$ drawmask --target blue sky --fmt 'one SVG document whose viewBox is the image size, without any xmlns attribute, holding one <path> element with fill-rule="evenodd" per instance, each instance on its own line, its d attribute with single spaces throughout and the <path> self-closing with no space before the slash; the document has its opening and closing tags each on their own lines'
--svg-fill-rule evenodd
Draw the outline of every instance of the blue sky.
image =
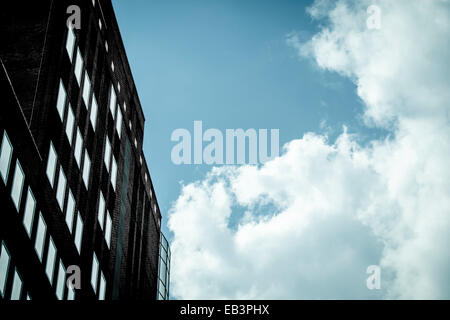
<svg viewBox="0 0 450 320">
<path fill-rule="evenodd" d="M 286 36 L 292 32 L 301 31 L 300 36 L 307 40 L 318 30 L 318 24 L 304 11 L 313 1 L 281 1 L 260 0 L 248 1 L 220 0 L 206 1 L 114 0 L 113 4 L 146 119 L 144 149 L 165 223 L 170 205 L 178 197 L 180 190 L 179 181 L 188 182 L 202 177 L 210 167 L 206 165 L 173 165 L 170 158 L 171 149 L 177 143 L 170 141 L 171 132 L 179 127 L 193 131 L 193 120 L 203 120 L 203 128 L 217 128 L 225 132 L 225 128 L 280 128 L 280 146 L 295 138 L 300 138 L 308 131 L 323 131 L 319 126 L 324 119 L 331 129 L 330 139 L 334 139 L 345 123 L 351 132 L 364 130 L 365 135 L 372 136 L 379 131 L 366 129 L 356 115 L 362 113 L 363 108 L 356 95 L 354 84 L 336 74 L 322 71 L 306 59 L 299 59 L 294 49 L 286 44 Z M 164 223 L 164 231 L 171 237 Z"/>
</svg>

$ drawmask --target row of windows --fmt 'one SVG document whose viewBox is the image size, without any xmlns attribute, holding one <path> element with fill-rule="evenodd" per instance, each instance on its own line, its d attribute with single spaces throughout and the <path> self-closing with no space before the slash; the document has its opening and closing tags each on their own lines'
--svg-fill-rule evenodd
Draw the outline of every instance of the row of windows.
<svg viewBox="0 0 450 320">
<path fill-rule="evenodd" d="M 67 185 L 67 180 L 61 165 L 59 168 L 59 177 L 57 182 L 55 183 L 58 156 L 52 143 L 50 143 L 50 147 L 46 172 L 51 185 L 56 191 L 56 198 L 62 213 L 64 214 L 64 209 L 66 206 L 65 217 L 65 221 L 70 232 L 72 233 L 75 228 L 75 237 L 74 239 L 75 245 L 79 253 L 81 252 L 81 244 L 84 225 L 80 212 L 75 209 L 76 205 L 74 196 L 72 190 Z M 66 189 L 68 189 L 68 195 L 66 198 Z"/>
<path fill-rule="evenodd" d="M 90 121 L 94 130 L 96 129 L 98 110 L 98 103 L 95 94 L 91 88 L 91 81 L 86 69 L 84 80 L 82 95 L 84 102 L 90 113 Z M 117 162 L 111 151 L 111 145 L 108 135 L 105 150 L 105 162 L 107 169 L 110 174 L 110 179 L 114 190 L 116 189 L 117 177 Z M 111 85 L 110 94 L 110 103 L 109 108 L 111 112 L 112 118 L 116 120 L 116 128 L 119 138 L 121 137 L 122 125 L 123 117 L 120 109 L 117 105 L 117 98 L 114 87 Z M 66 92 L 61 80 L 58 96 L 62 96 L 57 101 L 57 108 L 62 121 L 64 121 L 63 114 L 66 97 Z M 74 53 L 75 41 L 75 35 L 72 28 L 69 26 L 66 47 L 70 59 L 72 62 Z M 69 102 L 69 108 L 66 126 L 66 131 L 70 144 L 73 134 L 74 120 L 73 111 Z M 75 64 L 75 75 L 80 86 L 82 67 L 84 62 L 78 47 L 77 49 L 77 58 Z M 75 145 L 75 155 L 78 165 L 80 165 L 82 142 L 82 136 L 78 129 L 76 141 L 81 141 L 81 143 Z M 83 179 L 86 185 L 89 178 L 89 173 L 90 159 L 87 154 L 84 164 L 83 173 Z M 92 103 L 90 103 L 91 92 L 92 94 Z M 117 119 L 114 118 L 117 111 Z M 110 172 L 110 166 L 112 167 Z"/>
<path fill-rule="evenodd" d="M 2 298 L 6 298 L 6 286 L 8 279 L 8 275 L 11 268 L 13 278 L 12 287 L 9 298 L 11 300 L 20 300 L 22 293 L 23 289 L 23 285 L 22 278 L 16 268 L 14 268 L 10 265 L 11 259 L 9 252 L 6 246 L 2 240 L 0 251 L 0 294 Z M 31 300 L 31 299 L 28 293 L 26 294 L 27 300 Z"/>
<path fill-rule="evenodd" d="M 36 211 L 36 201 L 31 187 L 24 188 L 25 176 L 18 159 L 15 164 L 15 168 L 11 189 L 11 198 L 19 214 L 21 205 L 21 201 L 25 201 L 23 217 L 22 221 L 27 234 L 31 241 L 33 223 L 36 217 L 38 217 L 34 247 L 37 256 L 41 263 L 44 263 L 45 241 L 47 234 L 47 225 L 40 211 Z M 13 153 L 13 147 L 9 138 L 6 132 L 4 132 L 0 152 L 0 170 L 3 181 L 6 186 L 11 167 L 11 161 Z M 56 262 L 57 250 L 53 240 L 49 235 L 49 240 L 46 252 L 47 252 L 45 263 L 45 272 L 49 280 L 50 284 L 53 284 L 54 270 Z M 0 270 L 0 288 L 3 296 L 5 288 L 10 257 L 7 248 L 2 249 L 2 266 Z M 62 300 L 65 286 L 65 270 L 64 273 L 59 272 L 56 290 L 56 296 Z M 10 299 L 20 298 L 20 291 L 15 283 L 22 283 L 19 277 L 14 276 L 13 288 Z M 81 239 L 82 227 L 82 222 L 80 217 L 78 231 Z M 74 299 L 74 292 L 73 289 L 68 292 L 68 299 Z M 60 259 L 59 263 L 61 271 L 62 262 Z M 22 195 L 25 188 L 26 196 Z"/>
<path fill-rule="evenodd" d="M 158 300 L 169 300 L 169 293 L 170 271 L 170 250 L 168 242 L 165 237 L 161 233 L 160 242 L 159 262 L 158 275 Z"/>
</svg>

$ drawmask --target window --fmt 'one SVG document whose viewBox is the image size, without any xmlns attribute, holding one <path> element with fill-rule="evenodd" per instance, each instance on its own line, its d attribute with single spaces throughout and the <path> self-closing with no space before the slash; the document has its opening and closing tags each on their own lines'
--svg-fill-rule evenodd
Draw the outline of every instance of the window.
<svg viewBox="0 0 450 320">
<path fill-rule="evenodd" d="M 99 206 L 98 211 L 98 220 L 100 228 L 103 230 L 105 214 L 105 207 L 106 209 L 105 203 L 105 199 L 102 192 L 100 192 Z"/>
<path fill-rule="evenodd" d="M 78 251 L 80 254 L 81 250 L 82 238 L 84 224 L 81 216 L 78 212 L 76 228 L 75 233 L 75 244 Z"/>
<path fill-rule="evenodd" d="M 97 293 L 97 283 L 99 267 L 99 263 L 96 255 L 94 251 L 93 258 L 91 276 L 91 284 L 93 288 L 95 293 Z"/>
<path fill-rule="evenodd" d="M 11 191 L 11 196 L 14 203 L 16 207 L 17 211 L 19 211 L 21 198 L 22 196 L 22 192 L 24 181 L 24 174 L 21 166 L 19 162 L 20 161 L 17 161 L 14 175 L 12 188 Z"/>
<path fill-rule="evenodd" d="M 23 218 L 23 222 L 25 229 L 27 232 L 29 237 L 31 238 L 32 224 L 33 224 L 34 214 L 36 206 L 36 202 L 33 194 L 31 188 L 28 188 L 28 192 L 26 200 L 25 210 Z"/>
<path fill-rule="evenodd" d="M 62 80 L 60 80 L 58 95 L 57 100 L 57 110 L 60 117 L 61 121 L 63 121 L 64 115 L 64 110 L 66 99 L 66 91 L 63 84 Z"/>
<path fill-rule="evenodd" d="M 87 151 L 85 153 L 85 157 L 83 169 L 83 180 L 86 187 L 87 190 L 88 188 L 89 179 L 90 171 L 91 161 Z"/>
<path fill-rule="evenodd" d="M 35 242 L 35 250 L 37 254 L 40 261 L 43 262 L 43 256 L 44 246 L 47 228 L 47 226 L 44 219 L 43 218 L 42 214 L 40 212 L 39 217 L 38 224 Z"/>
<path fill-rule="evenodd" d="M 110 103 L 109 107 L 112 115 L 113 120 L 115 117 L 115 110 L 117 99 L 115 91 L 113 85 L 111 85 L 110 96 Z"/>
<path fill-rule="evenodd" d="M 65 220 L 68 227 L 71 233 L 72 233 L 73 224 L 73 220 L 75 213 L 75 202 L 74 197 L 71 191 L 72 190 L 69 190 L 68 203 L 67 205 L 66 218 Z"/>
<path fill-rule="evenodd" d="M 5 130 L 3 137 L 3 140 L 1 145 L 0 154 L 0 173 L 2 177 L 5 184 L 6 185 L 8 177 L 9 170 L 10 168 L 11 158 L 13 149 L 11 143 L 7 134 Z"/>
<path fill-rule="evenodd" d="M 95 94 L 93 94 L 92 102 L 91 105 L 90 120 L 93 127 L 94 131 L 96 130 L 97 116 L 98 110 L 98 106 L 97 101 L 95 97 Z"/>
<path fill-rule="evenodd" d="M 46 271 L 47 276 L 51 284 L 53 284 L 53 280 L 54 270 L 56 259 L 57 250 L 52 238 L 50 237 L 48 252 L 47 256 Z"/>
<path fill-rule="evenodd" d="M 66 186 L 67 181 L 64 173 L 62 167 L 60 167 L 59 178 L 57 189 L 57 191 L 56 198 L 61 210 L 62 212 L 64 208 L 64 202 Z"/>
<path fill-rule="evenodd" d="M 72 145 L 73 134 L 74 128 L 74 123 L 75 119 L 73 111 L 70 102 L 69 104 L 68 113 L 66 127 L 66 135 L 69 141 L 69 144 Z"/>
<path fill-rule="evenodd" d="M 15 270 L 13 282 L 13 285 L 11 293 L 11 300 L 20 300 L 21 295 L 22 291 L 22 280 L 17 270 Z"/>
<path fill-rule="evenodd" d="M 73 57 L 73 52 L 75 41 L 75 36 L 71 25 L 68 26 L 68 31 L 66 43 L 66 49 L 69 56 L 70 61 L 72 61 Z"/>
<path fill-rule="evenodd" d="M 54 147 L 52 142 L 50 142 L 50 147 L 47 165 L 47 169 L 46 170 L 47 176 L 52 187 L 54 186 L 55 175 L 56 169 L 57 155 Z"/>
<path fill-rule="evenodd" d="M 106 281 L 103 272 L 101 272 L 100 284 L 99 295 L 99 300 L 103 300 L 105 299 L 106 283 Z"/>
<path fill-rule="evenodd" d="M 89 76 L 87 72 L 85 72 L 84 80 L 83 93 L 83 98 L 85 105 L 88 110 L 89 107 L 89 100 L 91 88 L 91 82 Z"/>
<path fill-rule="evenodd" d="M 4 296 L 6 285 L 8 274 L 10 260 L 10 256 L 8 251 L 3 241 L 2 241 L 0 250 L 0 293 L 3 298 Z"/>
<path fill-rule="evenodd" d="M 109 249 L 110 246 L 111 237 L 111 233 L 112 221 L 109 212 L 108 212 L 106 216 L 106 220 L 105 235 L 105 239 Z"/>
<path fill-rule="evenodd" d="M 115 159 L 114 156 L 112 162 L 111 179 L 112 184 L 114 191 L 116 187 L 117 173 L 117 164 Z"/>
<path fill-rule="evenodd" d="M 118 108 L 117 115 L 116 129 L 118 134 L 119 138 L 121 138 L 122 120 L 122 113 L 120 109 L 121 108 Z"/>
<path fill-rule="evenodd" d="M 75 298 L 75 292 L 74 288 L 73 288 L 69 286 L 68 289 L 67 301 L 68 300 L 74 300 Z"/>
<path fill-rule="evenodd" d="M 80 131 L 78 127 L 77 129 L 77 133 L 74 151 L 76 161 L 79 167 L 81 164 L 81 157 L 82 153 L 83 139 Z"/>
<path fill-rule="evenodd" d="M 77 49 L 77 53 L 75 65 L 75 74 L 78 84 L 79 85 L 80 85 L 82 72 L 83 64 L 83 59 L 80 51 L 78 47 Z"/>
<path fill-rule="evenodd" d="M 56 291 L 56 297 L 57 295 L 58 300 L 62 300 L 64 296 L 65 281 L 66 275 L 66 270 L 61 259 L 60 259 L 59 263 L 59 267 L 57 280 Z"/>
<path fill-rule="evenodd" d="M 105 153 L 104 158 L 104 162 L 106 166 L 107 171 L 109 172 L 110 165 L 111 151 L 111 146 L 110 141 L 108 135 L 106 138 Z"/>
</svg>

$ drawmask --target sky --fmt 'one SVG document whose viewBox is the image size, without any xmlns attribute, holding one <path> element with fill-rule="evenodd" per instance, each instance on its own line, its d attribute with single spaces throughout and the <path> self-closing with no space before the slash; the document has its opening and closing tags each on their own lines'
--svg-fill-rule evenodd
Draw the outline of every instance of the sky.
<svg viewBox="0 0 450 320">
<path fill-rule="evenodd" d="M 273 299 L 311 299 L 450 298 L 450 255 L 448 251 L 450 219 L 450 192 L 449 59 L 450 7 L 446 0 L 403 1 L 327 1 L 220 0 L 176 1 L 112 0 L 146 120 L 144 150 L 163 217 L 163 231 L 172 245 L 171 296 L 176 299 L 220 298 Z M 177 143 L 170 140 L 173 130 L 185 128 L 192 132 L 194 120 L 202 120 L 204 129 L 280 129 L 280 157 L 257 166 L 175 165 L 171 160 L 171 150 Z M 366 285 L 367 269 L 371 264 L 381 267 L 381 289 L 369 290 Z M 370 29 L 367 21 L 371 4 L 380 10 L 380 28 Z"/>
</svg>

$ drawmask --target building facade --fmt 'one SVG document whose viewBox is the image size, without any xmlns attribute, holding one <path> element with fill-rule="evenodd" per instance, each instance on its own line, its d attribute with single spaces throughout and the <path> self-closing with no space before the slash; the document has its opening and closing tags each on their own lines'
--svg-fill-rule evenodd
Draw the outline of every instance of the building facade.
<svg viewBox="0 0 450 320">
<path fill-rule="evenodd" d="M 31 1 L 17 0 L 2 9 L 0 16 L 0 33 L 2 41 L 0 49 L 0 90 L 2 97 L 0 114 L 0 300 L 30 299 L 35 300 L 108 300 L 113 299 L 154 300 L 158 298 L 161 227 L 161 215 L 142 149 L 144 124 L 145 120 L 110 0 L 89 0 L 81 1 L 49 0 Z"/>
</svg>

